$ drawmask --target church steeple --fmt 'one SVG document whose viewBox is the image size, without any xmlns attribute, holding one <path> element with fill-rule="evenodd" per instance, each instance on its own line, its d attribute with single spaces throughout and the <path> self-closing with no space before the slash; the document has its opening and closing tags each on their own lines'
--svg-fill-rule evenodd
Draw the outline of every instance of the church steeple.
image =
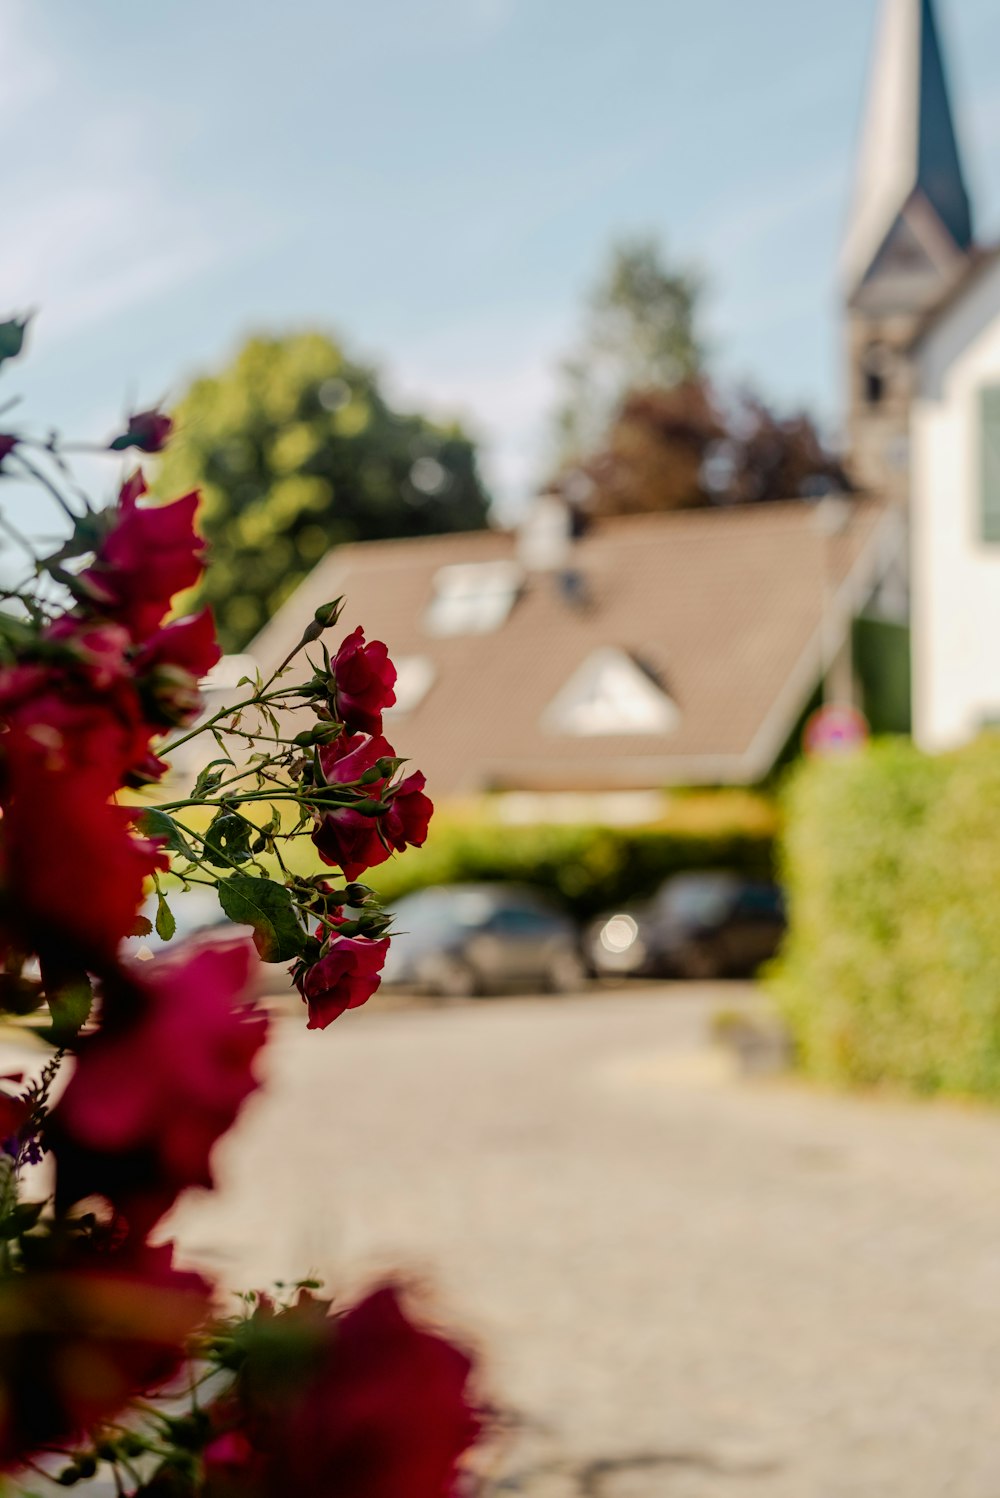
<svg viewBox="0 0 1000 1498">
<path fill-rule="evenodd" d="M 845 242 L 843 266 L 850 299 L 920 311 L 939 296 L 972 245 L 972 213 L 955 129 L 933 0 L 884 0 L 858 169 L 855 200 Z"/>
<path fill-rule="evenodd" d="M 858 165 L 855 196 L 843 250 L 842 266 L 847 303 L 850 358 L 849 438 L 851 467 L 859 482 L 905 501 L 907 486 L 907 440 L 911 394 L 909 344 L 922 317 L 947 294 L 966 269 L 973 246 L 972 212 L 961 160 L 933 0 L 884 0 Z"/>
</svg>

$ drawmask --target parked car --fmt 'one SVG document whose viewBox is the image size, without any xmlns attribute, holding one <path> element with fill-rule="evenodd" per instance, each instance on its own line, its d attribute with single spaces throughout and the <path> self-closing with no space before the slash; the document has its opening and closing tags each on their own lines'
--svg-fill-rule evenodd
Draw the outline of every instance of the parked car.
<svg viewBox="0 0 1000 1498">
<path fill-rule="evenodd" d="M 585 952 L 594 971 L 601 975 L 658 975 L 699 979 L 750 975 L 778 950 L 786 925 L 783 896 L 779 886 L 724 872 L 704 872 L 672 876 L 651 900 L 606 913 L 590 924 L 585 939 Z"/>
<path fill-rule="evenodd" d="M 385 983 L 417 987 L 444 996 L 469 996 L 515 987 L 538 986 L 557 993 L 574 989 L 585 979 L 578 929 L 571 918 L 534 889 L 507 884 L 463 884 L 425 889 L 395 903 L 394 935 L 382 977 Z"/>
</svg>

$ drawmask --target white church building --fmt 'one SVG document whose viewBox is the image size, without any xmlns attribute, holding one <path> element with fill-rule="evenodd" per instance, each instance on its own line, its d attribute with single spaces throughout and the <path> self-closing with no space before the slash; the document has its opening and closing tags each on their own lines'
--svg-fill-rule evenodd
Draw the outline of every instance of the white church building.
<svg viewBox="0 0 1000 1498">
<path fill-rule="evenodd" d="M 919 745 L 933 751 L 954 747 L 1000 721 L 1000 249 L 977 244 L 932 0 L 884 0 L 852 213 L 844 248 L 849 338 L 849 447 L 855 479 L 865 488 L 888 497 L 908 515 L 913 728 Z"/>
</svg>

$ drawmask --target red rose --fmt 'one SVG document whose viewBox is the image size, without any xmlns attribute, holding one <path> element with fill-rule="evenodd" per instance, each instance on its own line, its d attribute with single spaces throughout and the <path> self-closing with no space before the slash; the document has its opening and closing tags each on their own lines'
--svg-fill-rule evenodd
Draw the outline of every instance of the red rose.
<svg viewBox="0 0 1000 1498">
<path fill-rule="evenodd" d="M 3 1278 L 0 1282 L 0 1467 L 9 1468 L 52 1444 L 66 1445 L 85 1435 L 89 1427 L 118 1414 L 132 1396 L 148 1393 L 173 1376 L 182 1361 L 185 1340 L 210 1310 L 209 1287 L 199 1275 L 173 1269 L 171 1245 L 143 1249 L 137 1254 L 99 1254 L 77 1243 L 61 1264 Z"/>
<path fill-rule="evenodd" d="M 94 563 L 79 576 L 76 583 L 94 607 L 124 625 L 136 641 L 144 641 L 160 626 L 175 594 L 193 585 L 201 575 L 203 545 L 193 526 L 199 498 L 195 492 L 169 504 L 139 507 L 138 500 L 147 488 L 139 472 L 122 486 L 116 520 L 96 553 Z"/>
<path fill-rule="evenodd" d="M 366 644 L 363 628 L 359 627 L 343 641 L 331 664 L 334 687 L 334 708 L 337 715 L 350 729 L 375 734 L 381 731 L 383 710 L 395 704 L 394 686 L 397 674 L 384 643 L 377 641 Z"/>
<path fill-rule="evenodd" d="M 80 675 L 94 692 L 106 692 L 130 677 L 131 669 L 127 656 L 131 645 L 129 634 L 120 624 L 83 619 L 73 614 L 65 614 L 44 630 L 44 639 L 64 645 L 79 662 Z"/>
<path fill-rule="evenodd" d="M 121 1208 L 130 1222 L 143 1228 L 159 1218 L 181 1190 L 193 1185 L 212 1186 L 210 1155 L 216 1140 L 232 1126 L 244 1101 L 258 1084 L 251 1068 L 266 1035 L 267 1018 L 243 1003 L 253 960 L 252 946 L 243 938 L 183 947 L 176 956 L 159 959 L 152 975 L 128 975 L 122 989 L 105 992 L 105 1027 L 79 1044 L 77 1066 L 61 1101 L 51 1115 L 48 1140 L 57 1164 L 57 1201 L 67 1206 L 96 1191 Z"/>
<path fill-rule="evenodd" d="M 122 451 L 133 448 L 147 454 L 156 454 L 162 451 L 171 437 L 174 423 L 168 415 L 156 409 L 131 414 L 128 419 L 126 432 L 108 444 L 111 451 Z"/>
<path fill-rule="evenodd" d="M 325 863 L 339 866 L 348 882 L 356 880 L 368 869 L 375 867 L 388 859 L 393 851 L 380 836 L 378 819 L 345 806 L 326 813 L 312 833 L 312 840 Z"/>
<path fill-rule="evenodd" d="M 309 1298 L 288 1312 L 265 1316 L 268 1326 L 259 1363 L 253 1341 L 238 1380 L 237 1396 L 244 1409 L 243 1431 L 257 1459 L 244 1464 L 254 1498 L 331 1498 L 455 1498 L 460 1458 L 478 1437 L 483 1422 L 469 1395 L 470 1357 L 439 1335 L 415 1325 L 404 1313 L 395 1290 L 386 1286 L 337 1318 L 322 1315 L 323 1305 Z M 284 1324 L 288 1325 L 290 1360 L 268 1359 Z"/>
<path fill-rule="evenodd" d="M 320 763 L 323 774 L 328 783 L 349 785 L 359 782 L 362 776 L 375 767 L 380 759 L 395 759 L 395 750 L 381 735 L 364 733 L 349 734 L 345 733 L 320 751 Z"/>
<path fill-rule="evenodd" d="M 380 819 L 381 830 L 386 839 L 394 849 L 401 852 L 408 846 L 422 846 L 426 839 L 430 820 L 433 813 L 433 803 L 424 793 L 426 780 L 422 772 L 415 772 L 401 782 L 397 790 L 392 794 L 390 808 Z"/>
<path fill-rule="evenodd" d="M 320 960 L 297 975 L 296 981 L 309 1012 L 308 1029 L 324 1029 L 347 1010 L 363 1005 L 377 989 L 389 944 L 389 938 L 374 940 L 362 937 L 333 936 L 325 954 Z"/>
<path fill-rule="evenodd" d="M 386 811 L 371 816 L 348 805 L 324 812 L 312 834 L 312 839 L 325 863 L 339 866 L 348 880 L 355 880 L 366 870 L 377 866 L 388 859 L 394 851 L 402 851 L 408 846 L 421 846 L 426 838 L 434 803 L 424 794 L 425 778 L 421 772 L 414 772 L 397 786 L 386 790 L 382 780 L 362 789 L 388 803 Z M 380 757 L 394 757 L 394 752 L 384 739 L 357 735 L 336 741 L 321 757 L 321 765 L 328 781 L 343 780 L 353 782 L 355 775 L 373 767 Z M 347 751 L 338 759 L 335 754 L 339 745 Z"/>
</svg>

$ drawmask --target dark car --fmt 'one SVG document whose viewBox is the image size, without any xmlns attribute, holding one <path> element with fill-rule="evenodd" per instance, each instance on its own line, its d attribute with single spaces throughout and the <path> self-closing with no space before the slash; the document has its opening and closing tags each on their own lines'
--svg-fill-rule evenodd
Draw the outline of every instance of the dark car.
<svg viewBox="0 0 1000 1498">
<path fill-rule="evenodd" d="M 570 917 L 532 888 L 503 884 L 464 884 L 426 889 L 395 902 L 394 935 L 382 977 L 385 983 L 417 987 L 442 996 L 468 996 L 517 987 L 537 986 L 554 992 L 577 988 L 586 975 L 577 928 Z"/>
<path fill-rule="evenodd" d="M 733 873 L 705 872 L 673 876 L 650 901 L 606 913 L 590 924 L 585 941 L 586 954 L 594 971 L 601 975 L 655 975 L 700 979 L 749 975 L 777 952 L 786 927 L 783 892 L 773 883 L 749 880 Z"/>
</svg>

